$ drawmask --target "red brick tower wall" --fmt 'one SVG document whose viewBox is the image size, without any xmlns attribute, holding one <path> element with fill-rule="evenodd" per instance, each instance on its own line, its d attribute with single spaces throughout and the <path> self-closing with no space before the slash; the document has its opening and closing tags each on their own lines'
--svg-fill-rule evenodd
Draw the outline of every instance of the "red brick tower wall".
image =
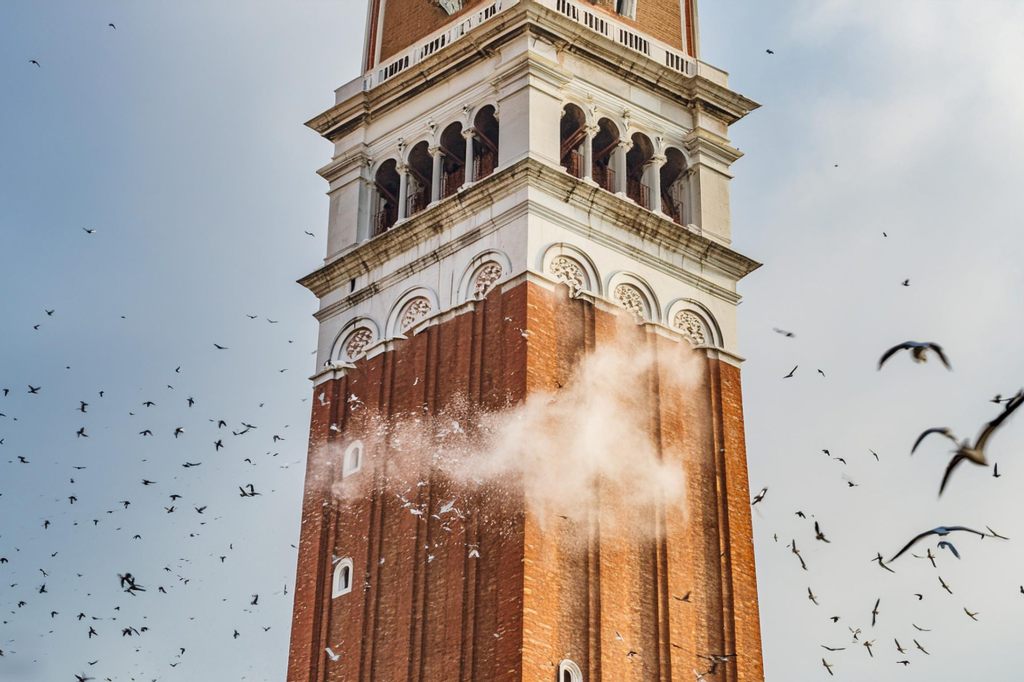
<svg viewBox="0 0 1024 682">
<path fill-rule="evenodd" d="M 533 284 L 522 283 L 503 291 L 495 290 L 472 310 L 427 328 L 382 354 L 360 362 L 342 378 L 315 387 L 288 680 L 292 682 L 390 682 L 553 681 L 559 660 L 569 657 L 582 667 L 587 682 L 661 681 L 687 678 L 710 665 L 701 655 L 737 654 L 717 672 L 721 681 L 758 682 L 763 679 L 745 456 L 739 370 L 712 357 L 702 360 L 699 381 L 684 388 L 672 381 L 666 360 L 645 373 L 643 394 L 633 397 L 650 417 L 650 428 L 663 459 L 684 469 L 686 489 L 684 509 L 651 508 L 648 522 L 663 532 L 626 537 L 608 532 L 599 511 L 583 525 L 571 520 L 541 520 L 527 509 L 522 497 L 493 487 L 461 489 L 429 466 L 424 450 L 369 446 L 357 488 L 340 488 L 340 443 L 372 433 L 373 419 L 420 413 L 427 419 L 459 402 L 496 411 L 534 391 L 558 391 L 585 354 L 612 342 L 621 326 L 615 313 Z M 355 565 L 353 592 L 331 599 L 332 556 L 350 556 Z M 634 341 L 670 358 L 680 342 L 637 326 Z M 437 517 L 443 504 L 457 498 L 466 518 L 458 522 Z M 329 645 L 341 658 L 330 662 L 325 650 Z"/>
</svg>

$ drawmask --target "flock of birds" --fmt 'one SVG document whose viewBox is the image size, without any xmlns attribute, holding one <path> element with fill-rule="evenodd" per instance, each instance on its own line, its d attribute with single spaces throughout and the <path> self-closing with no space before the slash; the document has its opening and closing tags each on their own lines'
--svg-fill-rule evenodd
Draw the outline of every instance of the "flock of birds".
<svg viewBox="0 0 1024 682">
<path fill-rule="evenodd" d="M 951 428 L 944 426 L 928 428 L 919 434 L 908 452 L 912 456 L 930 436 L 941 435 L 952 443 L 951 458 L 945 468 L 938 490 L 940 500 L 959 465 L 966 461 L 982 467 L 990 466 L 989 446 L 991 439 L 1024 402 L 1024 388 L 1009 396 L 997 395 L 988 401 L 1000 406 L 1000 411 L 982 426 L 974 439 L 958 438 Z M 939 525 L 917 533 L 887 559 L 879 552 L 870 560 L 883 570 L 895 574 L 892 565 L 907 554 L 930 563 L 933 570 L 938 568 L 937 560 L 943 551 L 958 561 L 963 555 L 954 542 L 955 537 L 973 536 L 980 539 L 991 538 L 1006 541 L 1010 539 L 986 525 L 983 531 L 963 525 Z M 882 370 L 892 358 L 906 351 L 915 363 L 926 363 L 932 355 L 949 371 L 953 367 L 942 346 L 933 342 L 905 341 L 886 350 L 879 359 L 877 370 Z M 821 667 L 830 677 L 836 675 L 835 655 L 851 648 L 863 648 L 869 658 L 876 658 L 876 648 L 885 649 L 876 639 L 870 639 L 862 627 L 848 626 L 850 641 L 846 644 L 819 644 L 826 653 L 821 659 Z M 930 629 L 911 622 L 913 630 L 909 639 L 893 638 L 891 648 L 897 654 L 895 664 L 905 667 L 911 665 L 911 652 L 928 657 L 933 654 L 922 641 Z M 808 566 L 794 537 L 787 546 L 803 571 L 808 571 Z M 819 520 L 814 520 L 813 529 L 815 542 L 832 543 L 823 531 Z M 869 613 L 871 618 L 870 629 L 878 624 L 882 599 L 878 597 Z M 752 508 L 762 504 L 768 494 L 768 487 L 763 487 L 751 500 Z M 947 581 L 938 575 L 938 586 L 949 595 L 955 594 Z M 812 588 L 807 587 L 807 599 L 815 606 L 820 606 L 819 598 Z M 976 622 L 980 614 L 965 606 L 962 613 Z M 774 332 L 786 338 L 795 338 L 794 332 L 774 327 Z M 845 465 L 845 459 L 833 456 L 827 448 L 821 452 Z M 999 479 L 998 463 L 992 463 L 992 476 Z M 928 545 L 921 554 L 911 551 L 935 541 L 934 548 Z M 782 377 L 786 380 L 795 376 L 798 366 Z M 912 595 L 918 601 L 925 600 L 924 592 L 917 592 Z M 807 520 L 807 513 L 798 510 L 795 516 Z M 842 616 L 832 616 L 828 619 L 834 624 L 841 620 Z M 852 479 L 846 479 L 849 487 L 859 486 Z M 870 449 L 870 454 L 879 462 L 879 454 Z M 1020 585 L 1019 592 L 1024 596 L 1024 585 Z M 773 534 L 774 540 L 778 543 L 778 534 Z M 907 286 L 910 280 L 905 280 L 902 286 Z M 826 376 L 819 368 L 818 373 Z"/>
<path fill-rule="evenodd" d="M 39 664 L 39 646 L 27 636 L 33 624 L 46 623 L 39 638 L 79 637 L 90 645 L 114 638 L 128 647 L 111 660 L 102 654 L 80 662 L 78 671 L 67 675 L 79 682 L 94 680 L 161 680 L 180 666 L 185 679 L 202 679 L 203 669 L 188 666 L 190 647 L 182 646 L 161 653 L 145 644 L 156 628 L 162 632 L 160 647 L 204 621 L 203 613 L 194 614 L 185 622 L 173 622 L 168 612 L 178 600 L 198 598 L 214 607 L 209 597 L 188 596 L 198 583 L 218 584 L 209 577 L 214 565 L 228 569 L 241 540 L 232 534 L 262 512 L 251 507 L 266 495 L 273 495 L 280 472 L 304 460 L 281 461 L 305 451 L 305 439 L 297 439 L 290 452 L 281 452 L 288 424 L 272 429 L 257 420 L 232 420 L 210 409 L 216 402 L 225 413 L 237 410 L 237 398 L 229 389 L 225 395 L 201 397 L 180 390 L 197 382 L 181 365 L 167 370 L 161 385 L 135 388 L 153 395 L 136 403 L 119 387 L 95 387 L 89 396 L 68 397 L 73 380 L 0 386 L 0 463 L 8 470 L 0 474 L 0 514 L 11 520 L 16 508 L 42 515 L 33 532 L 8 522 L 0 526 L 0 680 L 6 665 L 27 671 Z M 280 628 L 280 615 L 264 620 L 262 606 L 272 596 L 277 614 L 290 611 L 289 574 L 276 584 L 233 586 L 235 594 L 222 597 L 239 621 L 232 629 L 207 634 L 208 639 L 230 641 Z M 93 543 L 115 549 L 101 558 L 109 575 L 87 574 L 80 567 L 86 559 L 66 546 L 71 534 L 80 553 L 83 533 L 87 549 Z M 19 481 L 41 465 L 54 480 L 33 502 L 34 490 Z M 108 453 L 100 460 L 95 449 L 75 451 L 94 442 L 107 448 L 112 438 L 121 446 L 132 437 L 139 440 L 134 452 Z M 59 450 L 40 448 L 41 435 L 31 430 L 41 423 L 46 430 L 66 429 Z M 124 570 L 122 564 L 142 554 L 162 567 L 145 574 Z M 32 325 L 30 334 L 38 335 L 59 324 L 60 312 L 46 308 L 44 321 Z M 134 486 L 117 490 L 106 480 L 130 470 L 136 471 Z M 224 538 L 217 551 L 207 551 L 206 535 Z M 301 467 L 295 467 L 290 485 L 301 490 Z M 210 343 L 210 354 L 229 353 L 227 345 Z M 178 453 L 179 462 L 166 461 L 168 451 Z M 199 552 L 189 551 L 189 541 L 204 548 Z M 49 647 L 71 648 L 55 639 Z M 73 366 L 65 365 L 64 376 L 74 375 Z M 231 587 L 230 572 L 219 583 Z M 154 422 L 174 424 L 158 430 Z M 122 598 L 107 601 L 117 589 Z"/>
</svg>

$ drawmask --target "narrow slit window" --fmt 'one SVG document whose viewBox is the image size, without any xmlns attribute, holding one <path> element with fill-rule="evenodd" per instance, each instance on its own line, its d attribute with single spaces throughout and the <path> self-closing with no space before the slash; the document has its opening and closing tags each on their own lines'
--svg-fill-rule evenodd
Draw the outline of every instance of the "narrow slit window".
<svg viewBox="0 0 1024 682">
<path fill-rule="evenodd" d="M 333 581 L 332 598 L 336 598 L 352 591 L 353 563 L 351 558 L 346 557 L 340 560 L 337 564 L 334 570 Z"/>
<path fill-rule="evenodd" d="M 573 660 L 565 659 L 559 663 L 557 682 L 583 682 L 583 675 L 579 666 Z"/>
<path fill-rule="evenodd" d="M 343 458 L 343 476 L 351 475 L 359 471 L 362 465 L 364 448 L 362 441 L 356 440 L 351 443 L 346 449 Z"/>
</svg>

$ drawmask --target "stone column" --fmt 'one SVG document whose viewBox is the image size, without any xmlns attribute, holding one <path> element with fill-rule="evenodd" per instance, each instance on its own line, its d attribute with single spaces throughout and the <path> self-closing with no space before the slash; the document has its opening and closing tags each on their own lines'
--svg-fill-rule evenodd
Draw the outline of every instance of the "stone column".
<svg viewBox="0 0 1024 682">
<path fill-rule="evenodd" d="M 614 158 L 613 171 L 615 175 L 615 179 L 614 192 L 620 194 L 626 194 L 627 190 L 627 152 L 632 146 L 632 142 L 628 140 L 621 140 L 617 143 L 613 152 Z"/>
<path fill-rule="evenodd" d="M 586 133 L 585 138 L 583 160 L 583 179 L 587 181 L 593 182 L 593 140 L 599 130 L 598 126 L 586 126 L 585 131 Z"/>
<path fill-rule="evenodd" d="M 647 165 L 647 172 L 649 177 L 650 205 L 649 207 L 651 211 L 661 213 L 662 209 L 661 176 L 661 170 L 667 161 L 667 159 L 664 155 L 656 154 L 650 160 Z"/>
<path fill-rule="evenodd" d="M 461 135 L 464 137 L 466 145 L 465 154 L 464 179 L 464 187 L 475 181 L 474 172 L 473 145 L 473 141 L 475 137 L 475 129 L 471 127 L 463 130 Z"/>
<path fill-rule="evenodd" d="M 439 146 L 429 147 L 428 150 L 432 158 L 432 173 L 431 192 L 430 203 L 437 202 L 441 197 L 442 185 L 442 175 L 444 154 Z"/>
<path fill-rule="evenodd" d="M 397 221 L 401 221 L 407 217 L 408 169 L 408 165 L 404 164 L 397 165 L 397 169 L 400 177 L 399 195 L 398 200 L 399 202 L 397 216 Z"/>
</svg>

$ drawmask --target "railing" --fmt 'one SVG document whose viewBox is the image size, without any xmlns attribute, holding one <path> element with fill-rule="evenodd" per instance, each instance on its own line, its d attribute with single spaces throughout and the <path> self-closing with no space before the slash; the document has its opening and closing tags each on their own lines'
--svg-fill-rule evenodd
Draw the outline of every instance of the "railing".
<svg viewBox="0 0 1024 682">
<path fill-rule="evenodd" d="M 474 157 L 474 177 L 477 181 L 487 177 L 493 173 L 497 165 L 497 159 L 495 153 L 489 149 Z"/>
<path fill-rule="evenodd" d="M 697 61 L 678 49 L 648 37 L 636 31 L 635 27 L 619 21 L 603 13 L 592 11 L 584 4 L 578 3 L 574 0 L 536 0 L 541 4 L 602 35 L 677 72 L 690 76 L 697 75 Z"/>
<path fill-rule="evenodd" d="M 397 221 L 397 211 L 388 206 L 375 213 L 373 224 L 373 232 L 372 236 L 377 236 L 389 230 Z"/>
<path fill-rule="evenodd" d="M 429 203 L 429 193 L 424 189 L 409 196 L 407 200 L 407 210 L 406 215 L 410 217 L 423 210 Z"/>
<path fill-rule="evenodd" d="M 642 34 L 632 26 L 599 12 L 592 11 L 585 3 L 581 4 L 573 0 L 537 0 L 540 4 L 637 53 L 650 58 L 670 69 L 688 76 L 695 76 L 697 72 L 697 61 L 680 50 Z M 465 36 L 468 32 L 518 3 L 518 0 L 496 0 L 477 11 L 458 19 L 398 54 L 379 64 L 364 75 L 362 86 L 365 92 L 383 83 Z"/>
<path fill-rule="evenodd" d="M 636 179 L 629 178 L 627 181 L 627 196 L 641 206 L 648 209 L 650 208 L 650 189 L 647 185 Z"/>
<path fill-rule="evenodd" d="M 455 42 L 477 26 L 489 20 L 508 7 L 515 4 L 517 0 L 496 0 L 496 1 L 471 14 L 461 17 L 428 37 L 378 65 L 363 76 L 363 90 L 368 91 L 381 84 L 430 56 L 442 48 Z"/>
<path fill-rule="evenodd" d="M 565 167 L 568 173 L 573 176 L 580 179 L 583 179 L 584 159 L 583 154 L 575 150 L 571 150 L 566 157 Z"/>
<path fill-rule="evenodd" d="M 442 188 L 441 197 L 445 198 L 456 193 L 460 187 L 464 184 L 465 173 L 461 168 L 444 174 L 442 181 Z"/>
<path fill-rule="evenodd" d="M 593 180 L 602 188 L 610 192 L 615 192 L 614 179 L 614 172 L 612 168 L 608 166 L 603 166 L 594 164 L 592 172 Z"/>
</svg>

